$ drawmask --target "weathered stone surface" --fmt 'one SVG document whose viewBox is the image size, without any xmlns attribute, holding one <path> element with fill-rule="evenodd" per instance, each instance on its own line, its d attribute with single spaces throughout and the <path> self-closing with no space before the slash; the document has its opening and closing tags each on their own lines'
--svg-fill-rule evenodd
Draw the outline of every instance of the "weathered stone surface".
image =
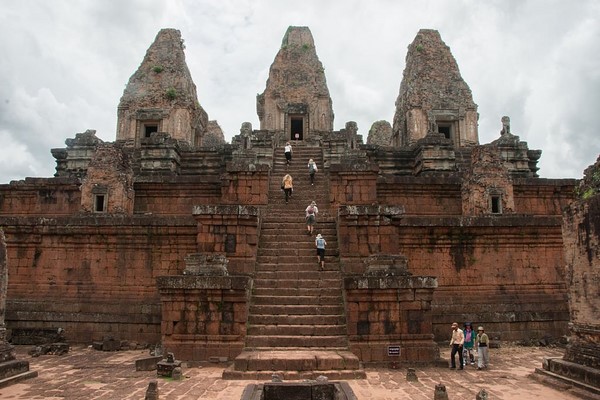
<svg viewBox="0 0 600 400">
<path fill-rule="evenodd" d="M 148 50 L 139 68 L 130 78 L 119 104 L 117 130 L 117 140 L 132 140 L 139 146 L 142 138 L 151 136 L 151 132 L 168 132 L 174 139 L 183 141 L 193 146 L 201 146 L 203 137 L 208 133 L 208 116 L 199 103 L 195 85 L 185 61 L 184 44 L 179 31 L 174 29 L 162 29 L 157 35 L 153 43 Z"/>
<path fill-rule="evenodd" d="M 539 170 L 537 164 L 542 152 L 541 150 L 529 150 L 527 143 L 520 140 L 520 137 L 511 133 L 510 118 L 504 115 L 501 120 L 502 124 L 502 129 L 500 132 L 500 137 L 488 145 L 494 147 L 496 152 L 503 160 L 506 167 L 512 176 L 534 177 L 538 177 L 537 171 Z"/>
<path fill-rule="evenodd" d="M 441 384 L 436 385 L 435 388 L 433 400 L 448 400 L 448 393 L 447 393 L 445 385 Z"/>
<path fill-rule="evenodd" d="M 248 345 L 348 346 L 364 363 L 390 362 L 385 350 L 389 344 L 402 345 L 401 357 L 423 363 L 436 358 L 439 351 L 433 339 L 446 341 L 449 322 L 467 318 L 483 323 L 494 339 L 550 342 L 567 332 L 568 313 L 561 226 L 562 210 L 574 197 L 575 179 L 537 179 L 538 150 L 531 150 L 514 134 L 505 118 L 500 139 L 480 149 L 477 145 L 476 107 L 449 51 L 435 31 L 421 31 L 409 49 L 395 127 L 406 131 L 403 137 L 394 129 L 393 146 L 364 145 L 356 123 L 349 121 L 338 131 L 333 131 L 331 102 L 310 33 L 306 28 L 290 28 L 257 108 L 267 128 L 255 131 L 246 122 L 231 145 L 213 142 L 206 129 L 221 137 L 196 102 L 195 89 L 185 65 L 179 33 L 169 30 L 160 33 L 123 95 L 116 143 L 104 143 L 90 130 L 68 140 L 66 149 L 53 149 L 58 168 L 55 178 L 28 178 L 0 186 L 0 225 L 5 228 L 11 277 L 6 319 L 11 328 L 64 326 L 70 340 L 88 342 L 118 330 L 121 338 L 140 343 L 164 342 L 167 349 L 194 360 L 233 359 Z M 326 270 L 316 271 L 313 241 L 301 233 L 303 209 L 316 196 L 321 213 L 316 224 L 328 239 Z M 187 275 L 186 255 L 226 255 L 228 276 L 199 276 L 201 263 L 191 264 Z M 411 262 L 404 275 L 380 265 L 364 263 L 372 255 L 401 253 Z M 284 206 L 278 182 L 285 170 L 293 173 L 298 187 L 290 204 Z M 294 145 L 293 165 L 284 167 L 282 141 L 291 139 L 291 126 L 300 123 L 303 135 Z M 502 215 L 484 213 L 489 188 L 501 189 L 502 199 Z M 80 212 L 92 209 L 94 189 L 108 190 L 107 212 Z M 318 159 L 319 170 L 314 188 L 306 183 L 306 160 Z M 580 337 L 597 335 L 589 325 L 574 325 Z M 345 309 L 340 291 L 345 290 L 351 304 Z M 250 289 L 255 288 L 256 302 L 250 301 Z M 480 162 L 491 153 L 492 164 Z M 309 365 L 295 359 L 290 365 Z"/>
<path fill-rule="evenodd" d="M 144 400 L 157 400 L 159 399 L 159 395 L 158 382 L 155 380 L 153 380 L 149 382 L 148 387 L 145 394 Z"/>
<path fill-rule="evenodd" d="M 470 167 L 466 172 L 464 176 L 461 190 L 462 194 L 463 215 L 470 216 L 496 214 L 513 214 L 515 208 L 514 203 L 513 182 L 505 165 L 500 155 L 494 149 L 489 146 L 477 146 L 472 150 Z"/>
<path fill-rule="evenodd" d="M 7 259 L 6 240 L 4 231 L 0 226 L 0 342 L 1 342 L 6 340 L 6 326 L 5 322 L 6 308 L 6 304 L 8 285 L 8 270 Z"/>
<path fill-rule="evenodd" d="M 82 201 L 81 208 L 84 213 L 133 214 L 135 193 L 133 187 L 134 176 L 128 155 L 112 144 L 100 144 L 95 147 L 94 155 L 89 164 L 86 175 L 83 179 L 81 185 Z"/>
<path fill-rule="evenodd" d="M 437 31 L 429 29 L 421 29 L 409 47 L 399 94 L 396 103 L 396 111 L 393 122 L 394 145 L 399 146 L 407 146 L 426 136 L 429 131 L 442 132 L 439 127 L 446 128 L 449 137 L 457 147 L 478 144 L 477 117 L 477 105 L 473 102 L 471 90 L 461 76 L 455 59 Z"/>
<path fill-rule="evenodd" d="M 173 377 L 175 380 L 174 373 L 181 377 L 181 364 L 182 364 L 180 360 L 176 360 L 173 353 L 168 353 L 167 358 L 162 360 L 157 363 L 157 375 L 164 377 Z M 179 369 L 179 371 L 175 372 L 176 369 Z"/>
<path fill-rule="evenodd" d="M 162 355 L 157 355 L 159 356 L 153 356 L 140 359 L 139 359 L 135 361 L 135 365 L 136 371 L 152 371 L 157 369 L 157 363 L 163 359 Z"/>
<path fill-rule="evenodd" d="M 206 147 L 213 147 L 220 146 L 226 143 L 225 139 L 224 134 L 220 126 L 216 120 L 209 120 L 206 133 L 202 139 L 201 146 Z"/>
<path fill-rule="evenodd" d="M 365 276 L 379 276 L 381 277 L 388 276 L 411 275 L 408 271 L 408 261 L 406 257 L 401 255 L 379 254 L 369 256 L 365 261 L 366 267 Z"/>
<path fill-rule="evenodd" d="M 280 49 L 271 67 L 265 91 L 257 96 L 257 110 L 260 121 L 260 130 L 282 131 L 287 127 L 286 140 L 294 139 L 297 132 L 300 139 L 308 139 L 313 131 L 331 131 L 333 127 L 333 114 L 332 103 L 326 82 L 324 69 L 317 56 L 313 37 L 308 27 L 300 27 L 290 26 L 286 32 Z M 294 118 L 302 122 L 296 131 L 291 125 Z"/>
<path fill-rule="evenodd" d="M 407 368 L 406 380 L 410 382 L 417 382 L 418 380 L 418 376 L 417 376 L 414 368 Z"/>
<path fill-rule="evenodd" d="M 214 276 L 224 276 L 228 275 L 227 268 L 228 260 L 223 254 L 210 255 L 195 253 L 185 257 L 186 267 L 183 273 L 187 275 Z"/>
<path fill-rule="evenodd" d="M 569 306 L 571 318 L 571 336 L 565 359 L 580 364 L 600 369 L 600 289 L 597 283 L 600 279 L 600 195 L 595 195 L 585 200 L 572 204 L 570 208 L 566 210 L 563 226 L 563 237 L 565 248 L 565 256 L 569 288 Z M 595 169 L 590 175 L 597 174 L 600 169 Z"/>
<path fill-rule="evenodd" d="M 600 193 L 600 155 L 595 163 L 584 170 L 584 175 L 577 188 L 577 192 L 579 199 L 586 200 L 599 193 Z"/>
<path fill-rule="evenodd" d="M 6 243 L 6 238 L 3 230 L 0 226 L 0 379 L 2 387 L 10 385 L 14 381 L 37 377 L 37 372 L 29 372 L 29 362 L 26 361 L 16 360 L 16 353 L 14 347 L 7 342 L 5 318 L 6 314 L 6 304 L 8 284 L 8 265 Z"/>
<path fill-rule="evenodd" d="M 384 120 L 380 120 L 373 123 L 368 133 L 367 144 L 371 144 L 383 146 L 392 146 L 392 128 L 389 122 Z"/>
</svg>

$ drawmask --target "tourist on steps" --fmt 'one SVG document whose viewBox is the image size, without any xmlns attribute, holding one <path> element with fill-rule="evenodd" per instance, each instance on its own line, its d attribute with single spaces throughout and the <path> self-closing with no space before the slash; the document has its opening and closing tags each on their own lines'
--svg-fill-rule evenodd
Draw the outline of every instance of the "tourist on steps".
<svg viewBox="0 0 600 400">
<path fill-rule="evenodd" d="M 318 263 L 320 267 L 321 270 L 324 270 L 324 263 L 325 247 L 327 244 L 324 238 L 323 238 L 321 234 L 317 234 L 315 241 L 315 243 L 317 250 Z"/>
<path fill-rule="evenodd" d="M 312 235 L 315 222 L 316 222 L 316 216 L 318 213 L 318 209 L 315 201 L 312 201 L 306 209 L 305 212 L 305 216 L 307 232 L 308 235 Z"/>
<path fill-rule="evenodd" d="M 288 199 L 292 196 L 293 188 L 293 180 L 291 176 L 292 175 L 286 174 L 283 178 L 281 186 L 281 189 L 283 189 L 285 196 L 285 200 L 286 204 L 288 203 Z"/>
<path fill-rule="evenodd" d="M 284 153 L 286 160 L 286 164 L 289 165 L 290 165 L 292 158 L 292 153 L 293 151 L 290 142 L 287 142 L 284 148 Z"/>
<path fill-rule="evenodd" d="M 311 185 L 314 185 L 314 180 L 315 174 L 318 170 L 317 166 L 313 159 L 311 157 L 308 162 L 308 167 L 310 178 Z"/>
</svg>

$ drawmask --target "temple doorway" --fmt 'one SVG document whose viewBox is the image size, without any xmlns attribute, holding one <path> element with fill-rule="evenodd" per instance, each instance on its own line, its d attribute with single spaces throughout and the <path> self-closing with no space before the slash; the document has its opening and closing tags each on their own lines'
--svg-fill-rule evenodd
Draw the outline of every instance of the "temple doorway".
<svg viewBox="0 0 600 400">
<path fill-rule="evenodd" d="M 290 139 L 295 140 L 303 140 L 304 126 L 303 121 L 303 117 L 291 117 L 290 122 Z"/>
</svg>

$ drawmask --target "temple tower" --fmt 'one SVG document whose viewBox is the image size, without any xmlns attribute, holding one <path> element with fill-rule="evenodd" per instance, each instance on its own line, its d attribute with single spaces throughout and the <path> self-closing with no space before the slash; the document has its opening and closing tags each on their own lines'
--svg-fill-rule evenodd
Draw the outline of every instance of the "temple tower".
<svg viewBox="0 0 600 400">
<path fill-rule="evenodd" d="M 202 145 L 202 140 L 208 129 L 209 122 L 207 114 L 198 102 L 196 88 L 185 60 L 184 46 L 180 31 L 173 29 L 162 29 L 157 35 L 155 40 L 148 50 L 139 68 L 131 77 L 125 89 L 118 108 L 117 140 L 132 140 L 138 148 L 143 138 L 149 138 L 154 132 L 165 132 L 175 139 L 196 146 Z"/>
<path fill-rule="evenodd" d="M 478 145 L 477 106 L 473 101 L 471 90 L 461 76 L 457 64 L 448 47 L 442 40 L 438 31 L 429 29 L 421 29 L 408 48 L 404 73 L 396 103 L 396 110 L 393 122 L 393 145 L 398 146 L 407 146 L 426 136 L 428 132 L 439 132 L 453 141 L 455 147 Z"/>
<path fill-rule="evenodd" d="M 284 131 L 286 139 L 296 139 L 301 140 L 309 138 L 314 131 L 333 131 L 333 115 L 332 102 L 326 82 L 323 66 L 317 56 L 313 38 L 308 27 L 296 27 L 290 26 L 283 39 L 281 47 L 271 67 L 265 90 L 262 94 L 257 95 L 257 112 L 259 117 L 261 130 L 276 131 Z"/>
</svg>

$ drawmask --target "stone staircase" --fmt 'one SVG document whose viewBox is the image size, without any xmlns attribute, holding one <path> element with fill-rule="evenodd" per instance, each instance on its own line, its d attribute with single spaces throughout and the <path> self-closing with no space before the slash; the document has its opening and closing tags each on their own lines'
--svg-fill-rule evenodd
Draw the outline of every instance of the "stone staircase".
<svg viewBox="0 0 600 400">
<path fill-rule="evenodd" d="M 285 379 L 305 379 L 325 375 L 331 379 L 362 378 L 366 375 L 360 367 L 358 358 L 348 350 L 347 330 L 342 290 L 342 281 L 339 264 L 335 217 L 328 208 L 328 182 L 323 171 L 323 156 L 320 148 L 295 146 L 291 165 L 286 165 L 282 147 L 275 149 L 274 165 L 269 190 L 269 202 L 262 224 L 258 250 L 255 279 L 249 312 L 245 350 L 236 359 L 233 366 L 222 374 L 227 379 L 270 379 L 273 373 L 278 373 Z M 304 216 L 306 207 L 314 200 L 319 210 L 314 231 L 323 235 L 327 242 L 324 270 L 320 270 L 316 255 L 315 235 L 307 235 Z M 293 194 L 287 205 L 280 187 L 282 178 L 288 172 L 294 179 Z M 309 158 L 313 158 L 319 167 L 314 185 L 310 184 L 307 165 Z"/>
</svg>

